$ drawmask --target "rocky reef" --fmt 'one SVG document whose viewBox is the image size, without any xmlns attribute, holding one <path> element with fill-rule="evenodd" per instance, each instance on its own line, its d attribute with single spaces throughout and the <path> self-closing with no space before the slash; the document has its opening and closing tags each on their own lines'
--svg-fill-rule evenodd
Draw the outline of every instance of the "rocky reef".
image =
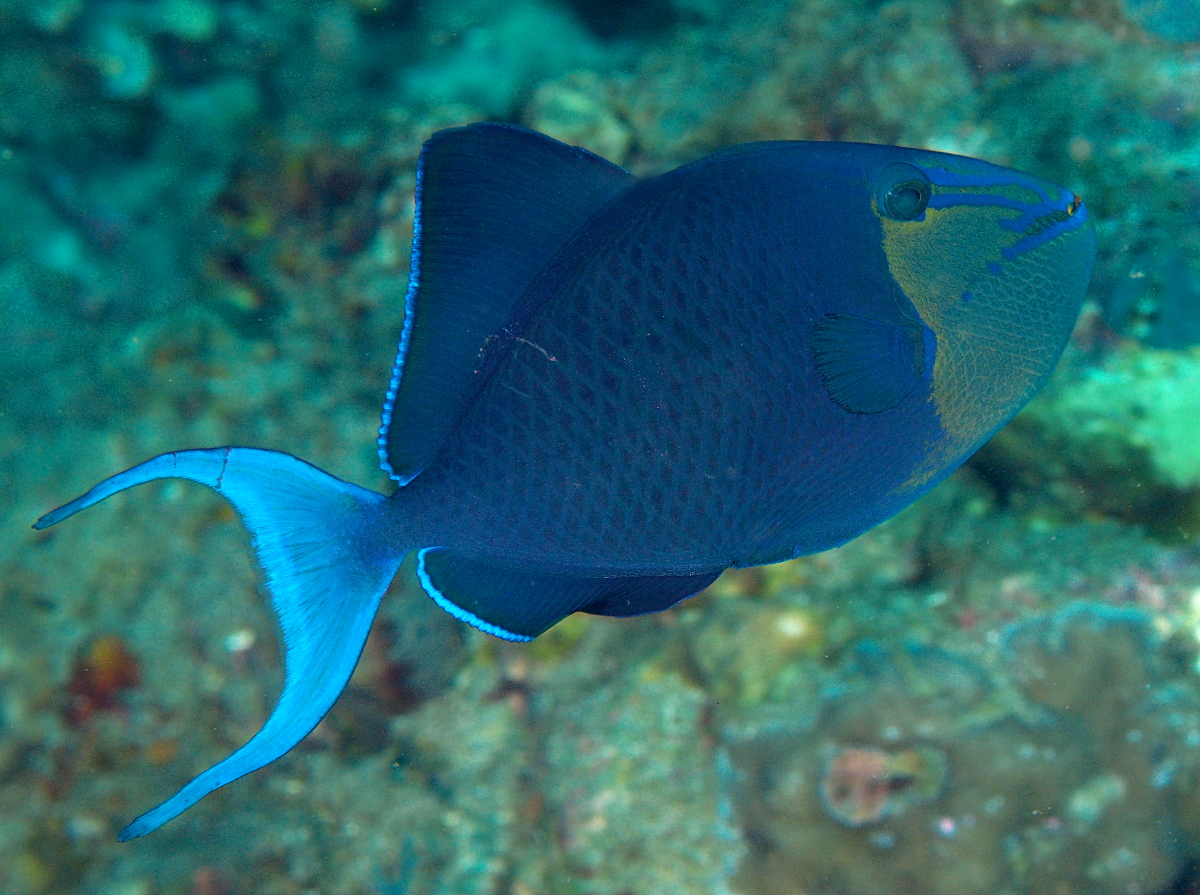
<svg viewBox="0 0 1200 895">
<path fill-rule="evenodd" d="M 304 0 L 295 4 L 200 0 L 0 0 L 0 294 L 8 323 L 0 356 L 0 473 L 8 535 L 0 545 L 0 890 L 13 895 L 296 895 L 520 895 L 933 893 L 1180 895 L 1200 887 L 1200 684 L 1196 662 L 1200 609 L 1197 299 L 1200 106 L 1195 3 L 1133 0 L 1002 2 L 824 0 L 595 2 L 591 0 Z M 426 600 L 407 570 L 391 589 L 355 680 L 324 724 L 277 765 L 218 792 L 150 838 L 118 846 L 120 825 L 256 731 L 279 687 L 278 649 L 239 525 L 219 499 L 177 482 L 116 497 L 82 524 L 34 534 L 27 526 L 51 505 L 115 470 L 179 445 L 247 444 L 291 450 L 350 480 L 383 488 L 372 440 L 403 313 L 418 149 L 433 130 L 490 117 L 528 124 L 648 175 L 744 139 L 833 139 L 893 142 L 977 155 L 1067 183 L 1089 202 L 1101 246 L 1092 298 L 1063 366 L 1044 394 L 958 474 L 898 518 L 839 550 L 774 567 L 728 573 L 704 594 L 663 615 L 628 621 L 572 617 L 528 647 L 500 643 L 465 629 Z"/>
<path fill-rule="evenodd" d="M 751 848 L 737 878 L 740 890 L 754 893 L 920 891 L 934 893 L 1055 892 L 1167 892 L 1185 871 L 1195 831 L 1187 793 L 1200 761 L 1200 692 L 1193 681 L 1194 643 L 1161 641 L 1150 616 L 1140 611 L 1082 602 L 1008 626 L 986 666 L 965 655 L 926 646 L 887 650 L 865 641 L 831 677 L 816 716 L 798 731 L 760 733 L 730 745 L 734 803 Z"/>
</svg>

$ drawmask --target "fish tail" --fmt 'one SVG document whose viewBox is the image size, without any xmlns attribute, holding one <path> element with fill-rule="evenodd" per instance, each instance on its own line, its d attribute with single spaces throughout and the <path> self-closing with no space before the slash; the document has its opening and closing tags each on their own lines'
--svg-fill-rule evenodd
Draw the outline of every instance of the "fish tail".
<svg viewBox="0 0 1200 895">
<path fill-rule="evenodd" d="M 233 754 L 196 777 L 169 799 L 133 821 L 118 836 L 122 842 L 147 834 L 187 809 L 206 794 L 281 757 L 309 733 L 332 706 L 352 674 L 382 596 L 396 572 L 406 551 L 390 544 L 384 496 L 341 481 L 294 457 L 273 451 L 228 447 L 165 453 L 106 480 L 78 498 L 40 518 L 33 527 L 42 530 L 128 487 L 163 478 L 184 478 L 210 486 L 232 502 L 249 531 L 283 633 L 285 684 L 275 709 L 258 733 Z"/>
</svg>

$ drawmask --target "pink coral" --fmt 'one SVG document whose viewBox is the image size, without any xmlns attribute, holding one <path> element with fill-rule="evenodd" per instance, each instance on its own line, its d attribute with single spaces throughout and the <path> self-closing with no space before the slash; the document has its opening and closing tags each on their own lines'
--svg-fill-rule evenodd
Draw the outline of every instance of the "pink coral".
<svg viewBox="0 0 1200 895">
<path fill-rule="evenodd" d="M 944 783 L 945 759 L 937 750 L 916 748 L 892 753 L 875 747 L 844 747 L 837 752 L 827 764 L 821 781 L 820 792 L 823 805 L 832 817 L 847 826 L 858 827 L 874 823 L 901 812 L 907 805 L 927 801 L 936 796 Z"/>
</svg>

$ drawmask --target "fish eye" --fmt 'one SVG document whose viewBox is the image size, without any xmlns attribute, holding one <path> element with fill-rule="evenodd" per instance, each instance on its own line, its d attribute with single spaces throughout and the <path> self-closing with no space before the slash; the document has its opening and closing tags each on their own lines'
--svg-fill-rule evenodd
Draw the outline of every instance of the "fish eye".
<svg viewBox="0 0 1200 895">
<path fill-rule="evenodd" d="M 879 207 L 891 218 L 903 221 L 914 220 L 921 216 L 927 207 L 931 196 L 931 186 L 925 175 L 915 166 L 904 163 L 892 163 L 885 168 L 879 180 L 878 197 Z"/>
</svg>

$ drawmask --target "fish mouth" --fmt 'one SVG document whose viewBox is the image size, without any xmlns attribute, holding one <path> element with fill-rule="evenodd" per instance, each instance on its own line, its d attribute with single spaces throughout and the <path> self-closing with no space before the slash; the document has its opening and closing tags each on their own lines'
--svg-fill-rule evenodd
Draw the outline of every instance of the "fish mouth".
<svg viewBox="0 0 1200 895">
<path fill-rule="evenodd" d="M 1056 206 L 1041 213 L 1036 213 L 1042 206 L 1031 209 L 1015 219 L 1002 222 L 1003 227 L 1021 233 L 1016 243 L 1002 250 L 1002 254 L 1009 260 L 1083 226 L 1089 219 L 1088 211 L 1079 196 L 1064 188 L 1059 188 Z"/>
<path fill-rule="evenodd" d="M 1000 222 L 1002 227 L 1019 235 L 1017 241 L 1002 250 L 1004 258 L 1011 260 L 1085 225 L 1091 218 L 1080 196 L 1065 188 L 1040 183 L 1031 178 L 1008 179 L 983 175 L 966 175 L 939 169 L 926 169 L 927 176 L 938 189 L 930 199 L 928 207 L 939 209 L 958 206 L 995 207 L 1009 209 L 1018 214 Z M 1030 200 L 1017 197 L 1018 192 L 1030 195 Z"/>
</svg>

